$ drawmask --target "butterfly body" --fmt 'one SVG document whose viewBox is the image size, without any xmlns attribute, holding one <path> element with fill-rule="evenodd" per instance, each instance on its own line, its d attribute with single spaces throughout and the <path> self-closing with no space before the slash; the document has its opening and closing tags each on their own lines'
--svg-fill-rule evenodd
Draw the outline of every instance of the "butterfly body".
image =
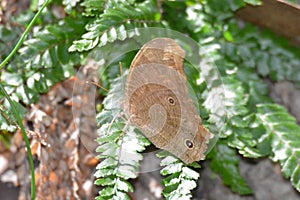
<svg viewBox="0 0 300 200">
<path fill-rule="evenodd" d="M 156 147 L 167 150 L 186 163 L 190 163 L 204 158 L 204 152 L 207 147 L 206 142 L 213 135 L 202 126 L 201 119 L 196 110 L 195 106 L 188 94 L 186 83 L 186 77 L 183 68 L 183 61 L 185 53 L 175 41 L 169 38 L 156 38 L 145 44 L 137 54 L 132 62 L 127 79 L 126 85 L 125 102 L 125 112 L 129 118 L 132 124 L 139 128 L 143 133 Z"/>
</svg>

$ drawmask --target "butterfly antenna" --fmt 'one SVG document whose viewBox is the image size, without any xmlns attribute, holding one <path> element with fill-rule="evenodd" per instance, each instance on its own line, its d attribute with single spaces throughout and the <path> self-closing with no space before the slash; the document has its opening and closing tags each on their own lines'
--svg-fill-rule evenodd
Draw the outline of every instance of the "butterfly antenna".
<svg viewBox="0 0 300 200">
<path fill-rule="evenodd" d="M 94 85 L 104 90 L 104 91 L 109 92 L 109 90 L 107 90 L 107 89 L 103 87 L 99 84 L 93 81 L 86 81 L 86 83 L 89 83 Z"/>
<path fill-rule="evenodd" d="M 116 120 L 120 113 L 119 112 L 116 114 L 115 115 L 111 121 L 109 125 L 108 129 L 106 133 L 107 136 L 109 132 L 115 120 Z"/>
</svg>

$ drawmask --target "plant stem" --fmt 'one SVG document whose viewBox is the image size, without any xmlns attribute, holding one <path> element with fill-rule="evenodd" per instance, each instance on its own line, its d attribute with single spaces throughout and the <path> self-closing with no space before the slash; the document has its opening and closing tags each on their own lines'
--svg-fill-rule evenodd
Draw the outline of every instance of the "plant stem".
<svg viewBox="0 0 300 200">
<path fill-rule="evenodd" d="M 37 19 L 40 15 L 45 7 L 49 4 L 51 0 L 46 0 L 42 6 L 31 21 L 24 32 L 14 48 L 10 53 L 4 60 L 0 65 L 0 70 L 4 67 L 17 51 L 25 39 L 32 27 L 36 21 Z"/>
<path fill-rule="evenodd" d="M 5 90 L 1 83 L 0 84 L 0 92 L 1 90 L 11 105 L 12 111 L 20 127 L 25 143 L 26 146 L 29 163 L 31 178 L 31 199 L 34 200 L 35 198 L 35 182 L 34 165 L 32 155 L 28 138 L 26 133 L 25 128 L 22 122 L 22 120 L 16 108 L 15 102 L 11 100 L 10 96 L 8 94 Z M 40 15 L 45 7 L 49 4 L 51 0 L 46 0 L 42 6 L 31 21 L 24 32 L 14 48 L 10 53 L 4 60 L 0 65 L 0 70 L 4 67 L 17 51 L 25 39 L 29 32 Z"/>
</svg>

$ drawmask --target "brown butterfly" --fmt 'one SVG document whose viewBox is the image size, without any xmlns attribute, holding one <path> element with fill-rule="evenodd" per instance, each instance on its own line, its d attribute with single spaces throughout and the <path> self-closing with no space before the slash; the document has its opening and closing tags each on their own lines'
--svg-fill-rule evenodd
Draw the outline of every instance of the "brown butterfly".
<svg viewBox="0 0 300 200">
<path fill-rule="evenodd" d="M 167 38 L 156 38 L 143 45 L 143 46 L 132 61 L 126 84 L 125 101 L 125 113 L 129 118 L 131 123 L 140 129 L 147 138 L 157 147 L 168 151 L 176 156 L 187 164 L 205 158 L 204 152 L 207 150 L 207 142 L 213 135 L 205 128 L 202 125 L 201 119 L 197 112 L 194 104 L 188 94 L 186 83 L 186 76 L 183 69 L 183 60 L 185 56 L 185 52 L 173 39 Z"/>
</svg>

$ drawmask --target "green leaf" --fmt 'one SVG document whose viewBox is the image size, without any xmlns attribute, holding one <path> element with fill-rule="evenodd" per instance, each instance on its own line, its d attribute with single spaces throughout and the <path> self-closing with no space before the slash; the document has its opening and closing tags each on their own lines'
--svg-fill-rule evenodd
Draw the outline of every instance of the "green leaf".
<svg viewBox="0 0 300 200">
<path fill-rule="evenodd" d="M 96 185 L 103 186 L 108 186 L 113 185 L 115 184 L 115 180 L 114 178 L 106 177 L 104 178 L 100 178 L 96 180 L 95 180 L 94 184 Z"/>
<path fill-rule="evenodd" d="M 166 157 L 162 160 L 161 161 L 160 165 L 163 166 L 165 166 L 176 163 L 180 160 L 174 156 L 171 155 Z"/>
<path fill-rule="evenodd" d="M 16 131 L 17 126 L 15 124 L 11 124 L 11 121 L 7 120 L 8 119 L 2 116 L 5 115 L 2 110 L 1 108 L 0 121 L 0 130 L 6 130 L 8 132 L 12 132 Z M 1 140 L 2 142 L 2 139 Z"/>
<path fill-rule="evenodd" d="M 15 86 L 19 86 L 22 82 L 22 76 L 21 78 L 20 74 L 14 73 L 2 73 L 1 76 L 1 80 L 2 80 L 8 85 Z"/>
<path fill-rule="evenodd" d="M 96 175 L 94 176 L 98 178 L 102 177 L 105 177 L 116 174 L 116 171 L 114 169 L 108 168 L 104 168 L 106 169 L 98 169 L 94 175 Z"/>
<path fill-rule="evenodd" d="M 103 160 L 97 165 L 97 169 L 104 169 L 110 167 L 116 166 L 117 164 L 117 160 L 114 159 L 114 158 L 108 157 L 110 158 L 107 158 Z"/>
<path fill-rule="evenodd" d="M 62 64 L 67 64 L 69 60 L 70 56 L 69 57 L 68 49 L 66 44 L 61 44 L 57 46 L 57 56 L 59 60 Z"/>
<path fill-rule="evenodd" d="M 180 172 L 172 174 L 171 175 L 167 177 L 162 180 L 162 185 L 167 186 L 178 185 L 180 182 L 181 181 L 179 177 L 180 176 Z"/>
<path fill-rule="evenodd" d="M 265 76 L 269 74 L 270 73 L 269 64 L 268 62 L 270 61 L 268 60 L 269 58 L 267 54 L 266 53 L 262 53 L 261 56 L 257 62 L 257 66 L 258 64 L 257 69 L 259 74 L 263 76 Z"/>
<path fill-rule="evenodd" d="M 115 195 L 114 199 L 129 200 L 131 199 L 128 194 L 127 194 L 123 192 L 117 191 L 116 193 L 116 197 Z"/>
<path fill-rule="evenodd" d="M 267 131 L 266 130 L 266 134 L 262 135 L 262 138 L 267 138 L 270 143 L 272 150 L 272 154 L 271 155 L 274 161 L 280 161 L 282 168 L 282 172 L 285 177 L 290 179 L 294 187 L 300 192 L 300 178 L 299 174 L 300 162 L 300 152 L 299 148 L 300 134 L 300 127 L 296 123 L 295 119 L 288 114 L 286 110 L 282 107 L 276 104 L 261 104 L 257 105 L 258 109 L 257 117 L 260 121 Z"/>
<path fill-rule="evenodd" d="M 126 192 L 133 192 L 133 186 L 127 181 L 121 179 L 117 179 L 116 186 L 119 190 Z"/>
<path fill-rule="evenodd" d="M 179 162 L 181 163 L 170 164 L 165 167 L 161 170 L 161 174 L 165 176 L 166 175 L 172 174 L 178 172 L 182 171 L 182 169 L 183 163 Z"/>
<path fill-rule="evenodd" d="M 161 150 L 163 151 L 160 151 L 155 155 L 159 158 L 163 158 L 169 156 L 173 156 L 175 158 L 172 154 L 167 151 Z"/>
<path fill-rule="evenodd" d="M 10 126 L 12 125 L 16 125 L 16 119 L 12 109 L 14 108 L 12 106 L 7 99 L 6 98 L 0 108 L 1 112 L 1 114 L 6 120 L 3 122 L 6 124 L 5 121 L 10 124 L 10 125 L 3 125 L 8 128 L 14 128 Z M 22 105 L 17 102 L 13 100 L 14 104 L 14 106 L 16 110 L 21 118 L 25 117 L 25 115 L 27 110 Z M 8 129 L 0 129 L 3 130 L 7 130 L 8 132 Z M 0 93 L 1 95 L 1 90 Z M 15 124 L 12 124 L 13 123 Z"/>
<path fill-rule="evenodd" d="M 102 197 L 108 197 L 113 195 L 114 193 L 115 195 L 115 191 L 113 187 L 107 187 L 103 189 L 99 192 L 99 195 Z"/>
<path fill-rule="evenodd" d="M 199 174 L 195 171 L 187 167 L 183 167 L 182 170 L 182 177 L 189 179 L 193 179 L 197 180 L 199 178 Z"/>
<path fill-rule="evenodd" d="M 213 171 L 219 174 L 220 174 L 225 185 L 229 186 L 233 192 L 237 192 L 240 194 L 252 194 L 252 191 L 246 183 L 242 176 L 240 175 L 238 167 L 238 158 L 236 152 L 232 149 L 227 146 L 225 142 L 226 141 L 221 141 L 219 140 L 215 147 L 210 153 L 208 157 L 212 159 L 210 163 L 210 165 Z"/>
<path fill-rule="evenodd" d="M 197 186 L 195 181 L 191 180 L 184 179 L 186 180 L 181 180 L 183 181 L 179 184 L 178 188 L 178 192 L 181 194 L 185 195 L 189 195 L 192 189 L 193 189 Z"/>
<path fill-rule="evenodd" d="M 128 179 L 132 179 L 137 177 L 137 167 L 129 166 L 127 166 L 123 164 L 124 165 L 118 166 L 118 169 L 117 176 L 122 178 L 126 180 Z"/>
</svg>

